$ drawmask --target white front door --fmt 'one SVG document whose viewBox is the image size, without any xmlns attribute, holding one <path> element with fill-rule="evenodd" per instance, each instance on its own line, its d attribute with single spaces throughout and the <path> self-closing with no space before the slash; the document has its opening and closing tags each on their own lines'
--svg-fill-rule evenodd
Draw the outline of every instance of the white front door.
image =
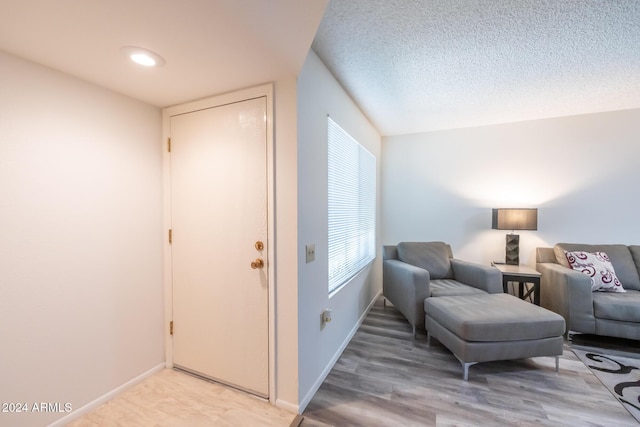
<svg viewBox="0 0 640 427">
<path fill-rule="evenodd" d="M 267 164 L 266 97 L 259 97 L 170 117 L 171 157 L 171 195 L 173 330 L 173 360 L 175 366 L 262 396 L 268 397 L 268 349 L 269 337 L 268 318 Z"/>
</svg>

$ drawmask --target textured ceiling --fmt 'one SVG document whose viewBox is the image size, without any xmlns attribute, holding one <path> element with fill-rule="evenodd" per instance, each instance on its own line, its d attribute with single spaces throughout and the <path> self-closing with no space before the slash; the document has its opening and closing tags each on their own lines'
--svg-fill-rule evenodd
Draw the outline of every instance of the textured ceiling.
<svg viewBox="0 0 640 427">
<path fill-rule="evenodd" d="M 296 76 L 301 69 L 326 6 L 326 0 L 149 0 L 0 0 L 0 50 L 44 65 L 160 107 L 172 105 L 236 89 L 276 80 L 285 76 Z M 129 45 L 145 47 L 162 55 L 167 62 L 162 68 L 148 69 L 136 65 L 120 54 L 119 48 Z"/>
<path fill-rule="evenodd" d="M 640 107 L 640 0 L 330 0 L 312 47 L 337 79 L 383 135 L 394 135 L 533 119 Z"/>
</svg>

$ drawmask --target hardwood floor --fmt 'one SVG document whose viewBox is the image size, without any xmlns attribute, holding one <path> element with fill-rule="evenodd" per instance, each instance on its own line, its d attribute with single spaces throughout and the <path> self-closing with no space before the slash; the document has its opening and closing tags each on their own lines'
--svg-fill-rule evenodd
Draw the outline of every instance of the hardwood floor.
<svg viewBox="0 0 640 427">
<path fill-rule="evenodd" d="M 156 426 L 189 427 L 206 426 L 289 427 L 296 415 L 282 410 L 263 400 L 221 385 L 200 379 L 179 371 L 165 369 L 99 407 L 94 411 L 70 423 L 67 427 L 142 426 Z"/>
<path fill-rule="evenodd" d="M 476 364 L 470 368 L 468 382 L 463 382 L 461 365 L 448 350 L 435 341 L 429 348 L 424 332 L 414 341 L 410 325 L 394 307 L 389 305 L 384 309 L 380 298 L 331 372 L 304 412 L 300 427 L 355 426 L 543 426 L 639 426 L 598 380 L 575 356 L 567 344 L 560 362 L 560 370 L 557 374 L 553 357 Z M 126 426 L 297 426 L 301 418 L 277 408 L 262 400 L 220 385 L 199 379 L 178 371 L 165 369 L 70 424 L 69 427 Z M 591 337 L 585 344 L 598 345 L 598 339 Z M 616 341 L 617 349 L 626 344 Z"/>
<path fill-rule="evenodd" d="M 411 327 L 398 311 L 388 304 L 385 310 L 380 298 L 304 412 L 301 427 L 352 426 L 501 426 L 509 425 L 528 426 L 638 426 L 635 420 L 571 351 L 567 344 L 560 360 L 560 370 L 556 374 L 554 357 L 543 357 L 520 360 L 483 363 L 471 366 L 468 383 L 463 381 L 461 365 L 449 351 L 436 341 L 429 347 L 424 333 L 413 341 Z"/>
</svg>

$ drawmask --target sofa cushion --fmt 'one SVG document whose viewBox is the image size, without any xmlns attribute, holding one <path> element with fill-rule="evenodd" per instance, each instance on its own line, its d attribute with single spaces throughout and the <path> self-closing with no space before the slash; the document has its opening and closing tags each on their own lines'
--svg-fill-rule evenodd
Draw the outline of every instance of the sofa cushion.
<svg viewBox="0 0 640 427">
<path fill-rule="evenodd" d="M 486 294 L 486 292 L 482 290 L 462 283 L 452 279 L 437 279 L 430 281 L 430 293 L 432 297 L 451 296 L 456 296 L 480 294 Z"/>
<path fill-rule="evenodd" d="M 470 295 L 463 298 L 457 297 L 426 298 L 424 304 L 425 312 L 445 328 L 465 341 L 488 342 L 499 341 L 530 340 L 561 336 L 565 331 L 565 321 L 560 315 L 536 305 L 528 303 L 508 294 L 483 294 L 481 295 Z"/>
<path fill-rule="evenodd" d="M 640 245 L 629 245 L 628 248 L 631 254 L 635 264 L 637 270 L 640 276 Z"/>
<path fill-rule="evenodd" d="M 566 252 L 566 257 L 572 269 L 584 273 L 590 277 L 592 286 L 592 291 L 619 292 L 625 292 L 606 253 L 602 252 L 597 252 L 593 253 L 578 251 Z"/>
<path fill-rule="evenodd" d="M 629 290 L 626 294 L 612 293 L 593 293 L 594 316 L 597 318 L 619 321 L 640 323 L 640 291 L 634 290 Z"/>
<path fill-rule="evenodd" d="M 594 253 L 595 252 L 605 252 L 608 256 L 615 271 L 617 276 L 625 289 L 631 289 L 640 290 L 640 277 L 635 263 L 630 251 L 629 247 L 619 244 L 596 244 L 598 245 L 586 244 L 559 243 L 554 246 L 554 250 L 558 263 L 571 269 L 564 253 L 566 251 L 570 252 L 579 251 Z"/>
<path fill-rule="evenodd" d="M 427 270 L 430 274 L 430 279 L 454 278 L 450 261 L 452 254 L 450 246 L 443 242 L 402 242 L 397 245 L 398 253 L 398 258 L 402 261 Z"/>
</svg>

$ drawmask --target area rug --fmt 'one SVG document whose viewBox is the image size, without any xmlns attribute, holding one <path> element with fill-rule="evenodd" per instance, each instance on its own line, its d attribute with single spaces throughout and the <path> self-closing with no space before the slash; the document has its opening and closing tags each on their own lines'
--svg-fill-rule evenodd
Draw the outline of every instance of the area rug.
<svg viewBox="0 0 640 427">
<path fill-rule="evenodd" d="M 598 351 L 584 350 L 573 348 L 572 350 L 577 356 L 622 404 L 636 420 L 640 421 L 640 359 L 624 357 L 617 355 L 604 354 Z"/>
</svg>

